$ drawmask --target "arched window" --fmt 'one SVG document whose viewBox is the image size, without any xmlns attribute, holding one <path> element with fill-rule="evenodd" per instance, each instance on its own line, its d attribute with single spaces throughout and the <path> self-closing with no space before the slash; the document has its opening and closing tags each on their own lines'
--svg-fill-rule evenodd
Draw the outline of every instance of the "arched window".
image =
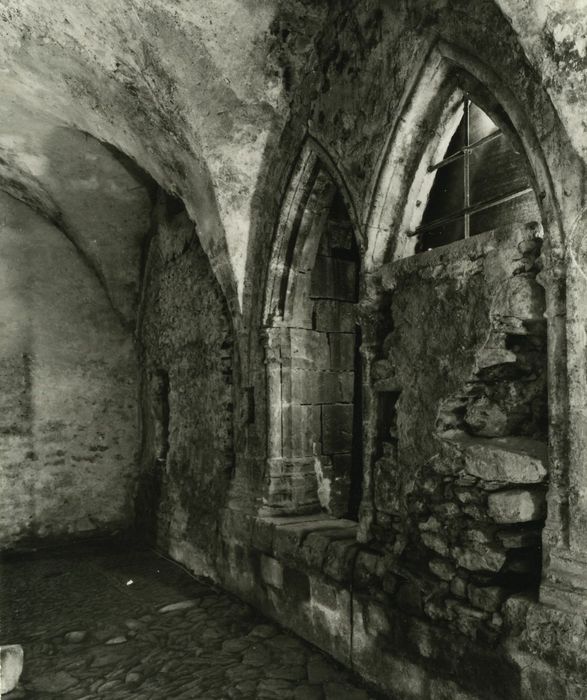
<svg viewBox="0 0 587 700">
<path fill-rule="evenodd" d="M 441 160 L 432 164 L 429 169 L 435 176 L 421 223 L 411 235 L 418 235 L 417 252 L 422 252 L 499 227 L 504 224 L 521 223 L 539 220 L 539 212 L 523 158 L 504 134 L 486 113 L 466 95 L 458 106 L 457 127 Z"/>
<path fill-rule="evenodd" d="M 290 189 L 293 199 L 285 199 L 282 220 L 275 241 L 266 311 L 269 421 L 269 453 L 267 487 L 263 512 L 273 514 L 298 514 L 325 511 L 334 516 L 357 519 L 362 492 L 362 442 L 360 329 L 357 310 L 361 257 L 355 229 L 342 191 L 322 162 L 311 152 L 301 159 L 299 181 L 295 175 Z"/>
</svg>

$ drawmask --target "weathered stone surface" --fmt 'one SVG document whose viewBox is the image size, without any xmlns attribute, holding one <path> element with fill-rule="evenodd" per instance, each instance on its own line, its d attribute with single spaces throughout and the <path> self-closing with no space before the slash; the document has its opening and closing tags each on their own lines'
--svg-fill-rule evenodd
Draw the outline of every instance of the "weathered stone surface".
<svg viewBox="0 0 587 700">
<path fill-rule="evenodd" d="M 331 299 L 348 302 L 356 301 L 356 265 L 351 261 L 318 255 L 313 270 L 310 297 L 320 299 Z"/>
<path fill-rule="evenodd" d="M 314 307 L 316 330 L 321 331 L 330 331 L 348 333 L 355 331 L 356 317 L 356 306 L 351 303 L 343 303 L 339 301 L 323 300 L 319 300 L 315 302 Z"/>
<path fill-rule="evenodd" d="M 7 694 L 16 688 L 23 669 L 24 658 L 24 654 L 22 646 L 15 644 L 10 645 L 4 645 L 0 646 L 0 693 Z"/>
<path fill-rule="evenodd" d="M 85 639 L 87 635 L 87 631 L 81 630 L 77 631 L 68 632 L 65 636 L 65 641 L 72 643 L 81 643 Z"/>
<path fill-rule="evenodd" d="M 499 571 L 502 567 L 506 560 L 506 556 L 502 549 L 490 545 L 476 544 L 465 547 L 456 547 L 450 551 L 459 566 L 470 571 L 484 570 L 487 571 Z"/>
<path fill-rule="evenodd" d="M 327 370 L 330 366 L 330 346 L 329 337 L 327 333 L 297 328 L 291 328 L 289 331 L 289 341 L 291 345 L 290 349 L 292 366 L 297 367 L 311 369 L 320 369 Z"/>
<path fill-rule="evenodd" d="M 545 515 L 545 493 L 541 490 L 511 489 L 491 493 L 488 497 L 489 514 L 497 523 L 518 523 L 529 522 L 542 519 Z"/>
<path fill-rule="evenodd" d="M 330 365 L 331 369 L 351 371 L 354 369 L 355 361 L 355 347 L 356 341 L 354 333 L 338 333 L 328 333 L 328 339 L 330 355 Z"/>
<path fill-rule="evenodd" d="M 501 541 L 504 547 L 513 549 L 536 546 L 540 544 L 540 532 L 535 529 L 518 529 L 512 528 L 500 530 L 496 533 L 497 538 Z"/>
<path fill-rule="evenodd" d="M 279 561 L 272 557 L 261 554 L 261 575 L 264 582 L 268 585 L 278 588 L 283 588 L 283 566 Z"/>
<path fill-rule="evenodd" d="M 338 676 L 332 665 L 324 656 L 318 655 L 314 655 L 308 660 L 307 669 L 308 681 L 312 684 L 321 684 L 332 681 L 336 681 Z"/>
<path fill-rule="evenodd" d="M 581 273 L 580 216 L 584 203 L 584 168 L 572 149 L 585 156 L 581 79 L 584 68 L 584 20 L 562 2 L 458 2 L 226 2 L 125 4 L 115 0 L 95 9 L 86 0 L 65 0 L 57 11 L 33 0 L 7 0 L 2 17 L 1 177 L 3 185 L 61 224 L 88 260 L 114 309 L 120 310 L 127 341 L 135 332 L 141 355 L 142 439 L 125 441 L 141 449 L 126 469 L 116 448 L 100 474 L 101 492 L 120 496 L 110 515 L 129 512 L 138 464 L 141 470 L 137 513 L 150 516 L 149 538 L 195 571 L 222 581 L 350 661 L 334 641 L 349 623 L 340 585 L 328 610 L 304 600 L 310 573 L 296 573 L 296 554 L 307 533 L 279 552 L 288 568 L 286 592 L 260 584 L 259 552 L 251 552 L 251 532 L 244 519 L 219 526 L 219 515 L 229 505 L 253 518 L 261 507 L 319 508 L 310 471 L 269 473 L 284 447 L 312 458 L 317 431 L 296 430 L 305 420 L 265 403 L 284 356 L 260 357 L 259 326 L 303 321 L 306 332 L 324 323 L 321 299 L 313 306 L 291 278 L 314 277 L 314 290 L 339 299 L 358 292 L 350 257 L 360 247 L 363 342 L 365 407 L 367 464 L 361 528 L 362 540 L 387 548 L 386 598 L 371 580 L 369 594 L 398 611 L 391 638 L 381 640 L 368 664 L 379 664 L 378 650 L 393 646 L 452 677 L 484 665 L 490 655 L 464 607 L 442 623 L 448 653 L 443 658 L 434 646 L 434 625 L 425 634 L 410 613 L 437 605 L 427 569 L 429 556 L 415 526 L 433 513 L 443 528 L 421 529 L 460 544 L 467 562 L 488 564 L 482 525 L 487 519 L 486 496 L 454 481 L 464 464 L 446 458 L 437 433 L 468 426 L 485 435 L 519 431 L 531 436 L 545 433 L 543 284 L 547 287 L 552 408 L 553 522 L 544 543 L 566 537 L 566 492 L 576 512 L 582 485 L 567 477 L 565 406 L 581 403 L 559 394 L 558 362 L 568 357 L 570 387 L 581 386 L 580 325 L 573 326 L 573 286 Z M 530 215 L 544 218 L 545 254 L 521 224 L 416 256 L 408 231 L 426 204 L 412 199 L 434 151 L 444 150 L 442 104 L 450 88 L 474 92 L 476 84 L 531 169 L 541 207 Z M 121 225 L 95 236 L 92 221 L 116 197 L 126 206 L 133 190 L 121 179 L 96 176 L 95 160 L 75 169 L 55 188 L 56 161 L 69 159 L 55 136 L 65 123 L 79 129 L 79 144 L 89 133 L 126 152 L 172 194 L 166 234 L 145 205 L 145 232 Z M 15 400 L 3 415 L 17 417 L 18 437 L 6 430 L 8 450 L 25 453 L 29 473 L 47 475 L 30 500 L 53 524 L 35 534 L 51 534 L 64 513 L 67 533 L 94 528 L 85 492 L 57 483 L 54 476 L 87 475 L 86 468 L 58 470 L 67 455 L 30 452 L 27 441 L 40 435 L 31 421 L 39 402 Z M 50 386 L 17 345 L 6 361 L 4 396 L 26 396 L 29 390 Z M 514 697 L 541 686 L 528 680 L 523 662 L 510 665 L 505 646 L 498 651 L 500 688 L 478 681 L 483 695 L 502 698 L 509 679 Z M 484 482 L 482 489 L 539 482 L 540 473 L 500 458 L 504 473 Z M 307 373 L 294 378 L 305 398 L 342 402 L 342 390 Z M 100 188 L 113 194 L 99 210 L 63 205 L 63 192 L 78 199 L 98 178 Z M 314 179 L 329 197 L 344 199 L 357 229 L 336 227 L 329 208 L 312 189 Z M 191 687 L 170 690 L 170 696 L 222 696 L 190 666 Z M 264 683 L 258 675 L 242 694 L 292 694 L 292 682 Z M 372 392 L 371 378 L 400 396 L 382 410 Z M 11 282 L 11 262 L 3 257 L 18 316 L 29 285 Z M 136 385 L 111 401 L 130 416 Z M 116 693 L 118 678 L 99 678 L 90 693 Z M 182 199 L 198 232 L 175 220 Z M 161 625 L 184 624 L 187 614 L 155 616 Z M 345 376 L 344 394 L 350 405 L 359 376 Z M 454 635 L 458 622 L 477 645 L 469 649 Z M 200 647 L 220 642 L 211 619 Z M 349 343 L 328 359 L 349 367 Z M 398 694 L 419 695 L 397 671 Z M 268 527 L 259 539 L 270 557 L 274 539 Z M 156 695 L 155 678 L 145 678 L 144 697 Z M 177 651 L 187 627 L 166 640 Z M 138 270 L 144 267 L 146 284 L 138 300 Z M 281 303 L 264 305 L 272 284 Z M 9 326 L 3 336 L 6 350 L 17 336 Z M 288 183 L 297 169 L 313 181 Z M 55 490 L 72 497 L 66 514 L 66 499 L 53 503 Z M 526 580 L 536 589 L 540 572 L 536 566 Z M 144 205 L 152 194 L 151 185 L 139 188 Z M 279 397 L 291 401 L 287 376 Z M 414 687 L 433 693 L 431 678 Z M 300 308 L 292 310 L 293 292 L 300 292 Z M 122 260 L 137 272 L 121 276 Z M 11 481 L 18 486 L 20 467 L 14 467 Z M 324 350 L 302 341 L 322 359 Z M 189 662 L 210 663 L 194 652 Z M 141 249 L 148 227 L 152 245 Z M 72 395 L 95 397 L 75 386 Z M 93 411 L 87 425 L 103 423 Z M 380 289 L 381 272 L 392 294 Z M 299 364 L 316 361 L 308 351 Z M 324 565 L 317 543 L 312 555 Z M 280 236 L 291 222 L 292 237 Z M 351 305 L 341 300 L 335 313 Z"/>
<path fill-rule="evenodd" d="M 76 684 L 76 678 L 67 672 L 62 670 L 56 671 L 48 671 L 35 678 L 32 683 L 33 688 L 37 691 L 49 693 L 62 693 Z"/>
<path fill-rule="evenodd" d="M 470 528 L 466 530 L 463 534 L 463 539 L 468 542 L 477 543 L 487 543 L 493 541 L 494 537 L 493 530 L 488 527 L 486 528 Z"/>
<path fill-rule="evenodd" d="M 159 609 L 159 613 L 167 613 L 187 610 L 195 606 L 197 600 L 185 600 L 166 605 Z"/>
<path fill-rule="evenodd" d="M 84 258 L 60 228 L 24 204 L 1 191 L 0 256 L 9 270 L 0 282 L 0 323 L 5 330 L 6 341 L 0 346 L 0 380 L 2 395 L 0 426 L 0 547 L 5 548 L 30 538 L 81 536 L 109 532 L 130 522 L 129 499 L 136 483 L 137 392 L 137 360 L 130 332 L 121 323 L 121 318 L 134 312 L 125 306 L 127 289 L 137 290 L 138 280 L 134 273 L 108 274 L 125 299 L 116 310 L 88 257 Z M 91 187 L 72 188 L 70 204 L 76 210 L 71 225 L 85 229 L 86 245 L 104 254 L 119 236 L 131 235 L 141 239 L 148 222 L 148 198 L 142 186 L 97 142 L 78 133 L 70 142 L 65 137 L 61 147 L 70 149 L 71 169 L 93 163 Z M 131 264 L 139 258 L 122 246 L 118 252 Z M 68 180 L 67 165 L 63 164 L 58 178 Z M 136 186 L 140 189 L 127 196 L 120 193 Z"/>
<path fill-rule="evenodd" d="M 508 332 L 523 334 L 527 332 L 523 321 L 534 320 L 544 320 L 544 290 L 536 281 L 532 275 L 518 275 L 509 279 L 507 283 L 501 286 L 497 291 L 493 299 L 493 305 L 492 312 L 495 318 L 499 319 L 502 329 Z"/>
<path fill-rule="evenodd" d="M 352 372 L 343 372 L 321 371 L 302 369 L 293 369 L 292 374 L 292 401 L 301 404 L 312 404 L 351 403 L 353 398 L 353 386 L 354 376 Z"/>
<path fill-rule="evenodd" d="M 421 538 L 424 544 L 435 552 L 443 556 L 447 555 L 449 551 L 448 543 L 444 537 L 435 533 L 425 531 L 421 533 Z"/>
<path fill-rule="evenodd" d="M 496 403 L 490 401 L 485 395 L 471 402 L 470 403 L 465 414 L 465 423 L 474 435 L 489 437 L 498 437 L 507 435 L 510 430 L 508 414 L 504 408 Z"/>
<path fill-rule="evenodd" d="M 476 696 L 460 688 L 456 683 L 442 679 L 435 679 L 431 681 L 430 688 L 430 696 L 431 700 L 477 700 Z"/>
<path fill-rule="evenodd" d="M 288 561 L 291 557 L 295 558 L 299 555 L 298 551 L 303 539 L 312 533 L 322 530 L 328 531 L 333 529 L 344 530 L 349 528 L 354 531 L 357 524 L 350 520 L 336 519 L 326 516 L 309 519 L 303 516 L 298 516 L 297 522 L 286 524 L 275 528 L 274 539 L 274 553 L 277 558 L 282 561 Z"/>
<path fill-rule="evenodd" d="M 232 379 L 233 333 L 226 300 L 202 248 L 193 225 L 181 203 L 161 194 L 153 216 L 153 234 L 150 241 L 141 327 L 144 437 L 136 502 L 137 520 L 143 534 L 155 541 L 174 558 L 203 575 L 214 577 L 219 543 L 217 524 L 226 504 L 226 492 L 233 466 L 234 390 Z M 252 528 L 252 520 L 241 516 L 238 528 L 242 537 Z"/>
<path fill-rule="evenodd" d="M 545 465 L 546 455 L 546 447 L 543 443 L 525 438 L 510 437 L 504 438 L 486 439 L 474 438 L 464 434 L 451 437 L 451 441 L 461 452 L 464 458 L 465 469 L 467 473 L 486 481 L 490 481 L 514 483 L 535 483 L 543 481 L 547 474 Z"/>
<path fill-rule="evenodd" d="M 325 700 L 339 700 L 343 697 L 349 700 L 368 700 L 368 695 L 366 691 L 356 688 L 354 688 L 347 684 L 335 683 L 327 683 L 324 688 L 325 694 Z"/>
<path fill-rule="evenodd" d="M 342 583 L 351 581 L 354 566 L 354 562 L 358 546 L 356 542 L 356 533 L 352 530 L 348 529 L 348 539 L 335 540 L 330 544 L 327 550 L 323 566 L 324 573 L 335 580 Z"/>
<path fill-rule="evenodd" d="M 450 583 L 450 590 L 452 594 L 460 598 L 464 598 L 467 597 L 467 588 L 468 584 L 467 581 L 460 576 L 455 576 Z"/>
<path fill-rule="evenodd" d="M 455 567 L 449 560 L 443 559 L 434 559 L 429 562 L 429 567 L 432 573 L 433 573 L 441 579 L 445 581 L 451 581 L 455 574 Z"/>
<path fill-rule="evenodd" d="M 323 437 L 322 448 L 324 453 L 328 454 L 344 452 L 348 452 L 352 449 L 353 429 L 353 416 L 354 408 L 352 404 L 333 404 L 322 406 L 322 413 Z"/>
<path fill-rule="evenodd" d="M 282 421 L 282 443 L 284 456 L 294 458 L 309 457 L 322 451 L 322 410 L 320 405 L 305 405 L 293 404 L 283 408 Z"/>
<path fill-rule="evenodd" d="M 503 588 L 495 586 L 487 587 L 479 587 L 469 583 L 467 590 L 467 595 L 472 605 L 488 612 L 493 612 L 499 609 L 507 594 Z"/>
<path fill-rule="evenodd" d="M 418 527 L 421 531 L 438 532 L 442 529 L 442 525 L 438 519 L 434 516 L 430 516 L 426 521 L 419 523 Z"/>
</svg>

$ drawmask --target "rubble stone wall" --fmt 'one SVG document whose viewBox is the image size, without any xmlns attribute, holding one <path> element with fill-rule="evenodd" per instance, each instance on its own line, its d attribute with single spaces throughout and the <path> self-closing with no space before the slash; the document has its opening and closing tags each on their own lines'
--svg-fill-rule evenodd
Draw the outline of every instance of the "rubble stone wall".
<svg viewBox="0 0 587 700">
<path fill-rule="evenodd" d="M 202 575 L 216 577 L 213 565 L 218 539 L 218 512 L 225 503 L 230 479 L 234 469 L 233 428 L 233 337 L 225 300 L 198 240 L 195 227 L 179 201 L 162 194 L 156 210 L 156 221 L 147 254 L 141 315 L 139 322 L 142 378 L 142 422 L 143 428 L 137 518 L 141 534 L 146 535 L 160 548 Z"/>
</svg>

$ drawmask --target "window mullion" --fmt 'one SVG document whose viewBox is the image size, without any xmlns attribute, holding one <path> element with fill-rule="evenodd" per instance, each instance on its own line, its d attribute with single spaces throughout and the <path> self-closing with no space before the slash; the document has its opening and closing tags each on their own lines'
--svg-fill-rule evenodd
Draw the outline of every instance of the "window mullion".
<svg viewBox="0 0 587 700">
<path fill-rule="evenodd" d="M 469 119 L 470 105 L 470 101 L 467 96 L 464 101 L 464 116 L 465 136 L 464 163 L 463 173 L 464 181 L 463 185 L 464 195 L 464 207 L 465 211 L 464 218 L 464 237 L 468 238 L 470 234 L 470 216 L 467 210 L 470 208 L 470 124 Z"/>
</svg>

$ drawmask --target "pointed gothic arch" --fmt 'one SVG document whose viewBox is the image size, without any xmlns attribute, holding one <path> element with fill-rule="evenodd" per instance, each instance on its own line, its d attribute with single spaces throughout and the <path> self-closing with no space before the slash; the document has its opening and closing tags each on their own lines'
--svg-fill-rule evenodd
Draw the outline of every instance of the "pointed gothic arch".
<svg viewBox="0 0 587 700">
<path fill-rule="evenodd" d="M 268 454 L 262 512 L 277 514 L 297 514 L 324 510 L 337 517 L 357 517 L 362 488 L 361 391 L 360 325 L 358 318 L 362 240 L 354 207 L 342 179 L 328 156 L 314 140 L 308 139 L 302 149 L 285 195 L 270 257 L 268 279 L 263 310 L 264 339 L 267 373 L 268 426 Z"/>
<path fill-rule="evenodd" d="M 548 346 L 549 468 L 548 514 L 543 536 L 545 552 L 541 594 L 545 600 L 560 602 L 561 598 L 555 591 L 561 580 L 577 579 L 572 572 L 572 559 L 587 562 L 587 537 L 583 534 L 587 515 L 587 492 L 584 486 L 585 470 L 581 456 L 587 448 L 587 441 L 573 424 L 584 415 L 586 383 L 576 370 L 578 359 L 585 351 L 585 340 L 577 341 L 587 324 L 584 312 L 566 322 L 566 304 L 570 303 L 574 309 L 584 308 L 581 262 L 571 259 L 567 242 L 572 240 L 572 224 L 581 205 L 577 198 L 580 191 L 581 166 L 554 111 L 548 116 L 560 136 L 546 147 L 536 132 L 524 106 L 504 81 L 478 59 L 442 41 L 433 45 L 399 110 L 372 186 L 370 202 L 365 221 L 367 245 L 364 264 L 368 298 L 379 299 L 382 267 L 413 253 L 413 241 L 408 236 L 419 216 L 417 210 L 426 199 L 432 183 L 428 168 L 446 148 L 447 123 L 453 118 L 452 103 L 464 92 L 470 94 L 516 146 L 525 158 L 540 211 L 540 221 L 545 241 L 542 251 L 543 271 L 538 277 L 545 290 Z M 369 415 L 370 428 L 365 432 L 375 434 L 376 415 Z M 365 483 L 372 483 L 371 468 L 366 462 Z M 367 358 L 374 354 L 372 348 L 363 350 Z M 377 402 L 367 396 L 367 404 L 373 406 Z M 373 452 L 373 445 L 367 445 L 365 453 Z M 565 162 L 564 174 L 560 169 L 560 162 Z"/>
</svg>

